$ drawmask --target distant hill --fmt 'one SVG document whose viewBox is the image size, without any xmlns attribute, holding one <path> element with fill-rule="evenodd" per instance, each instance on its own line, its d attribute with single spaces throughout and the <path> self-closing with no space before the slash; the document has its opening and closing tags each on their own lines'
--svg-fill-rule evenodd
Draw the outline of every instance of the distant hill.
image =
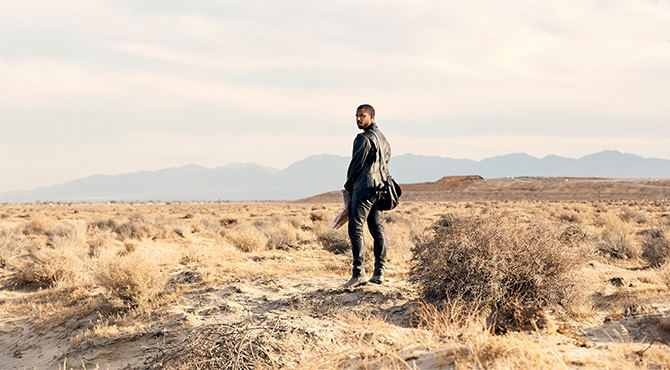
<svg viewBox="0 0 670 370">
<path fill-rule="evenodd" d="M 109 175 L 96 175 L 53 186 L 44 187 L 29 191 L 13 191 L 0 193 L 0 202 L 20 202 L 49 201 L 72 202 L 179 200 L 187 201 L 238 200 L 294 200 L 341 189 L 345 180 L 349 157 L 322 154 L 309 157 L 294 163 L 283 170 L 250 163 L 239 163 L 213 168 L 191 165 L 154 171 L 144 171 L 113 176 Z M 390 171 L 399 183 L 415 183 L 435 181 L 445 176 L 458 175 L 477 175 L 487 178 L 519 177 L 524 176 L 630 178 L 670 178 L 670 160 L 645 158 L 615 151 L 605 151 L 576 159 L 572 159 L 551 155 L 541 159 L 520 153 L 494 157 L 479 161 L 407 154 L 393 157 L 390 163 Z"/>
<path fill-rule="evenodd" d="M 448 176 L 434 182 L 430 182 L 411 184 L 401 184 L 403 191 L 401 198 L 401 203 L 415 201 L 423 202 L 454 201 L 634 201 L 638 200 L 670 202 L 670 179 L 627 179 L 572 177 L 520 177 L 485 179 L 480 176 Z M 342 195 L 340 191 L 329 192 L 299 200 L 304 203 L 342 203 Z"/>
</svg>

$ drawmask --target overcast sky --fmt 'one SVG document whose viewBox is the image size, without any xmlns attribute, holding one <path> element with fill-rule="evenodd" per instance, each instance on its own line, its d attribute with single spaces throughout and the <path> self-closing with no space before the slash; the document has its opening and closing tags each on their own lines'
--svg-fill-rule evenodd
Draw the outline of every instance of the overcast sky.
<svg viewBox="0 0 670 370">
<path fill-rule="evenodd" d="M 0 0 L 0 190 L 27 190 L 96 174 L 115 174 L 180 166 L 193 163 L 212 168 L 234 162 L 250 162 L 282 168 L 313 154 L 327 153 L 349 156 L 356 129 L 354 116 L 357 105 L 370 102 L 377 109 L 377 121 L 392 145 L 394 155 L 408 153 L 477 160 L 521 151 L 540 158 L 550 154 L 574 158 L 608 149 L 670 160 L 670 0 L 533 0 L 337 1 L 75 0 Z"/>
</svg>

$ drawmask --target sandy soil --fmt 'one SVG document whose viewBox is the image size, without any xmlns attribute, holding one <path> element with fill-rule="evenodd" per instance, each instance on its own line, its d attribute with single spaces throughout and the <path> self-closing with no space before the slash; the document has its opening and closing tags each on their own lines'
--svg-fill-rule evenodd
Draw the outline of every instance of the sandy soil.
<svg viewBox="0 0 670 370">
<path fill-rule="evenodd" d="M 327 250 L 319 237 L 335 238 L 327 227 L 341 205 L 261 204 L 19 206 L 1 211 L 4 230 L 27 230 L 36 211 L 47 218 L 45 231 L 117 217 L 118 226 L 129 220 L 136 210 L 153 217 L 143 221 L 144 230 L 154 236 L 130 240 L 109 239 L 102 250 L 107 253 L 151 256 L 166 275 L 162 294 L 154 302 L 132 309 L 116 307 L 102 288 L 93 283 L 39 289 L 15 285 L 17 270 L 9 260 L 0 270 L 0 369 L 144 369 L 193 364 L 201 351 L 220 351 L 224 345 L 239 351 L 262 351 L 270 367 L 312 369 L 357 368 L 420 369 L 514 368 L 599 369 L 670 369 L 670 290 L 657 269 L 642 258 L 618 259 L 596 254 L 579 270 L 584 307 L 571 302 L 573 313 L 559 308 L 544 312 L 551 324 L 539 329 L 495 335 L 475 325 L 466 330 L 441 331 L 419 320 L 423 307 L 418 288 L 408 281 L 411 232 L 430 224 L 446 212 L 469 214 L 491 208 L 513 208 L 557 223 L 560 228 L 579 226 L 594 235 L 608 231 L 607 226 L 630 229 L 628 236 L 640 238 L 654 228 L 667 227 L 667 209 L 657 203 L 526 203 L 513 204 L 404 203 L 386 218 L 391 260 L 386 284 L 346 289 L 339 288 L 348 278 L 351 256 Z M 247 232 L 251 226 L 269 231 L 298 232 L 290 247 L 275 247 L 249 252 L 238 251 L 225 236 L 238 229 Z M 80 236 L 90 244 L 99 234 Z M 178 231 L 169 235 L 159 231 L 165 226 Z M 98 269 L 93 256 L 83 259 Z M 293 227 L 288 216 L 300 221 Z M 189 233 L 183 225 L 194 227 Z"/>
<path fill-rule="evenodd" d="M 275 330 L 294 335 L 307 352 L 336 346 L 341 339 L 340 333 L 350 330 L 359 332 L 363 339 L 384 334 L 351 325 L 346 318 L 353 313 L 376 316 L 393 325 L 395 331 L 406 331 L 410 337 L 412 314 L 418 303 L 417 291 L 405 279 L 392 277 L 383 285 L 368 285 L 353 289 L 338 288 L 346 279 L 341 276 L 329 276 L 238 279 L 212 286 L 199 284 L 202 279 L 197 270 L 186 267 L 173 272 L 172 278 L 190 286 L 191 290 L 175 301 L 153 313 L 154 317 L 164 317 L 163 322 L 131 333 L 111 333 L 109 338 L 96 338 L 74 345 L 71 341 L 77 329 L 96 319 L 95 315 L 68 320 L 65 324 L 49 325 L 37 328 L 23 316 L 3 317 L 0 329 L 0 361 L 4 369 L 56 369 L 66 363 L 68 367 L 79 368 L 145 369 L 157 359 L 182 344 L 192 330 L 209 326 L 232 325 L 251 327 L 266 331 Z M 643 343 L 661 347 L 670 342 L 670 330 L 661 328 L 660 320 L 670 318 L 670 303 L 667 292 L 638 302 L 632 302 L 628 311 L 608 316 L 600 313 L 583 323 L 573 323 L 572 327 L 559 332 L 537 334 L 547 350 L 556 353 L 569 368 L 590 367 L 618 349 L 633 355 L 629 343 Z M 652 285 L 640 287 L 640 271 L 593 262 L 586 276 L 591 276 L 603 305 L 609 299 L 632 289 L 659 289 Z M 449 361 L 449 353 L 454 354 L 458 344 L 440 343 L 428 346 L 414 343 L 404 348 L 396 348 L 392 345 L 381 345 L 380 352 L 392 351 L 412 368 L 432 369 L 441 364 L 450 369 L 455 361 Z M 35 292 L 2 290 L 0 301 L 26 298 Z M 346 369 L 365 365 L 365 359 L 353 357 L 340 365 Z M 280 360 L 288 367 L 296 366 L 301 357 L 287 356 Z M 280 258 L 291 258 L 288 254 Z"/>
</svg>

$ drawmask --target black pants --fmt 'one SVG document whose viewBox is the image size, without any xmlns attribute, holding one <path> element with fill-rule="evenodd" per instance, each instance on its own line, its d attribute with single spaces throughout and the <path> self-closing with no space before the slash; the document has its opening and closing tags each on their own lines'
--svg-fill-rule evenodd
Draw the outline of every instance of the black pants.
<svg viewBox="0 0 670 370">
<path fill-rule="evenodd" d="M 383 271 L 387 260 L 387 252 L 385 236 L 383 225 L 383 212 L 376 207 L 377 195 L 375 189 L 362 189 L 353 191 L 349 208 L 349 215 L 348 232 L 352 243 L 353 261 L 353 276 L 357 276 L 365 274 L 365 247 L 363 233 L 363 225 L 367 222 L 368 228 L 374 240 L 375 272 L 379 272 Z"/>
</svg>

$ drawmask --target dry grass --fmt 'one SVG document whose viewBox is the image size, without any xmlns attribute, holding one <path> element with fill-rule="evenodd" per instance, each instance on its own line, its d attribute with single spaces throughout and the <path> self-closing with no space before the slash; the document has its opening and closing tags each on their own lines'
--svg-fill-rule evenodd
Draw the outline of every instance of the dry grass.
<svg viewBox="0 0 670 370">
<path fill-rule="evenodd" d="M 227 369 L 252 370 L 276 369 L 282 367 L 287 360 L 277 353 L 286 353 L 281 350 L 281 343 L 277 338 L 279 334 L 277 328 L 261 326 L 254 326 L 249 322 L 243 323 L 206 325 L 195 328 L 180 342 L 169 347 L 160 349 L 159 353 L 153 358 L 150 368 L 171 370 L 194 369 L 210 370 Z"/>
<path fill-rule="evenodd" d="M 486 369 L 618 368 L 663 369 L 668 362 L 668 349 L 657 342 L 649 348 L 650 338 L 598 342 L 597 350 L 580 346 L 580 329 L 598 327 L 605 320 L 641 320 L 663 308 L 670 299 L 669 208 L 664 202 L 519 202 L 405 203 L 385 215 L 389 260 L 387 285 L 342 292 L 334 288 L 347 279 L 351 266 L 350 246 L 345 226 L 337 231 L 327 227 L 342 205 L 334 204 L 249 203 L 62 205 L 2 205 L 0 224 L 0 324 L 14 333 L 38 333 L 48 339 L 59 338 L 62 348 L 52 361 L 37 360 L 41 344 L 34 335 L 1 336 L 8 345 L 6 361 L 17 361 L 13 353 L 25 356 L 21 367 L 48 368 L 68 356 L 68 366 L 81 362 L 86 368 L 107 367 L 103 361 L 137 350 L 137 367 L 150 353 L 155 368 L 290 368 L 313 369 L 350 368 L 400 369 L 415 368 Z M 657 320 L 653 325 L 661 332 L 668 324 Z M 415 277 L 416 285 L 407 284 L 407 276 Z M 99 355 L 104 346 L 112 356 Z M 571 356 L 584 350 L 590 355 Z M 576 288 L 575 279 L 585 284 Z M 366 245 L 372 245 L 366 231 Z"/>
</svg>

